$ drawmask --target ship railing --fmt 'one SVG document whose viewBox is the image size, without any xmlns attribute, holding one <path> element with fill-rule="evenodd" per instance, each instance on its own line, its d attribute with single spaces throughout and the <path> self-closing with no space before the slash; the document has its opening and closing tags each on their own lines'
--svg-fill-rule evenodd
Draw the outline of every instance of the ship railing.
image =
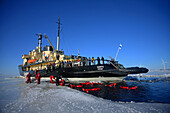
<svg viewBox="0 0 170 113">
<path fill-rule="evenodd" d="M 38 70 L 53 70 L 59 68 L 64 68 L 73 67 L 88 66 L 104 65 L 107 64 L 111 65 L 116 69 L 121 69 L 121 68 L 118 63 L 119 62 L 108 60 L 103 60 L 105 61 L 100 60 L 100 64 L 98 64 L 98 60 L 97 59 L 93 60 L 87 60 L 89 59 L 83 60 L 73 59 L 69 61 L 65 61 L 61 62 L 61 61 L 57 63 L 56 62 L 52 62 L 52 61 L 47 64 L 39 66 L 35 66 L 38 67 L 33 69 L 33 70 L 37 69 Z M 31 70 L 30 68 L 26 69 L 26 67 L 23 67 L 23 71 L 26 70 Z M 28 64 L 27 67 L 29 67 Z"/>
<path fill-rule="evenodd" d="M 87 66 L 100 65 L 109 64 L 113 65 L 117 70 L 119 68 L 116 66 L 117 62 L 108 60 L 103 60 L 105 61 L 100 60 L 100 64 L 98 64 L 98 60 L 97 59 L 95 60 L 77 60 L 77 59 L 74 61 L 70 61 L 66 62 L 66 61 L 55 63 L 55 66 L 53 63 L 52 65 L 58 68 L 59 67 L 63 68 L 64 67 L 74 67 Z"/>
</svg>

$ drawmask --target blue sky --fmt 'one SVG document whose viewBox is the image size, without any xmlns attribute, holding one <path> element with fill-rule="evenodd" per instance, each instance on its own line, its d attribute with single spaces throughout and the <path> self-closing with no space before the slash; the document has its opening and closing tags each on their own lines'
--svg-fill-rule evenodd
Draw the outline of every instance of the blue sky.
<svg viewBox="0 0 170 113">
<path fill-rule="evenodd" d="M 161 58 L 166 61 L 166 68 L 170 68 L 170 51 L 169 53 L 170 45 L 170 1 L 168 0 L 47 0 L 1 0 L 0 5 L 0 30 L 1 38 L 0 44 L 1 48 L 0 50 L 1 54 L 0 63 L 1 61 L 0 70 L 1 73 L 18 73 L 18 65 L 22 64 L 22 54 L 28 54 L 29 50 L 35 49 L 38 44 L 38 37 L 34 34 L 39 33 L 46 33 L 55 47 L 56 47 L 57 24 L 56 23 L 59 17 L 61 18 L 62 28 L 60 45 L 60 49 L 63 49 L 67 55 L 74 54 L 78 54 L 77 48 L 80 50 L 80 55 L 91 57 L 99 57 L 103 56 L 108 60 L 110 55 L 114 58 L 120 43 L 123 45 L 118 55 L 117 60 L 126 67 L 133 66 L 144 66 L 150 69 L 158 69 L 163 68 Z M 49 45 L 47 40 L 43 38 L 43 46 Z"/>
</svg>

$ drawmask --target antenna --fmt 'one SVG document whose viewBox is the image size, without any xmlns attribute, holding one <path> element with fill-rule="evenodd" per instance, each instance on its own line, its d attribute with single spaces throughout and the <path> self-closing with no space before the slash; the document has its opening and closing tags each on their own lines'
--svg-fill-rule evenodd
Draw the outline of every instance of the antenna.
<svg viewBox="0 0 170 113">
<path fill-rule="evenodd" d="M 42 46 L 41 48 L 42 42 L 42 37 L 43 37 L 42 33 L 37 34 L 37 33 L 34 35 L 39 36 L 39 37 L 38 41 L 39 39 L 38 46 L 39 44 L 38 48 L 39 54 L 41 51 Z"/>
<path fill-rule="evenodd" d="M 79 48 L 78 50 L 78 57 L 79 55 Z"/>
<path fill-rule="evenodd" d="M 57 43 L 57 51 L 59 51 L 59 41 L 60 29 L 60 25 L 62 25 L 60 22 L 60 16 L 57 23 L 56 21 L 57 24 L 58 22 L 58 30 Z"/>
<path fill-rule="evenodd" d="M 120 49 L 121 49 L 122 45 L 121 42 L 117 52 L 115 59 L 116 62 L 116 59 Z"/>
<path fill-rule="evenodd" d="M 161 61 L 162 59 L 162 64 L 160 64 L 164 66 L 164 71 L 166 71 L 165 64 L 165 63 L 169 63 L 167 62 L 165 62 L 162 58 Z"/>
</svg>

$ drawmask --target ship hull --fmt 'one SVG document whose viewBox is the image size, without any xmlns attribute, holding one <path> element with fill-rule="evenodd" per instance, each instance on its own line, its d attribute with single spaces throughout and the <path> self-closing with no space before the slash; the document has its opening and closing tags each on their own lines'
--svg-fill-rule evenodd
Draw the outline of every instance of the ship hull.
<svg viewBox="0 0 170 113">
<path fill-rule="evenodd" d="M 75 79 L 82 79 L 88 78 L 90 80 L 95 79 L 93 78 L 97 79 L 105 77 L 105 79 L 110 77 L 113 78 L 124 78 L 129 74 L 141 73 L 145 73 L 149 71 L 145 68 L 146 69 L 141 68 L 137 68 L 121 69 L 115 69 L 112 65 L 106 64 L 102 65 L 98 65 L 88 66 L 72 67 L 58 68 L 51 70 L 38 70 L 38 71 L 42 77 L 49 77 L 53 75 L 53 76 L 57 76 L 62 75 L 63 78 Z M 27 71 L 22 71 L 22 67 L 20 64 L 19 68 L 21 77 L 22 76 L 25 76 L 30 72 L 31 75 L 34 76 L 35 76 L 35 71 Z"/>
</svg>

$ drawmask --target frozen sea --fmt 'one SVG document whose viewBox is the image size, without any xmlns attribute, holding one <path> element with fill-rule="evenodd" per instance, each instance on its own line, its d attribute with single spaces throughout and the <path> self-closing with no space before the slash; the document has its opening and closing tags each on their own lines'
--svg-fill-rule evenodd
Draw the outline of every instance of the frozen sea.
<svg viewBox="0 0 170 113">
<path fill-rule="evenodd" d="M 137 95 L 134 90 L 126 90 L 118 89 L 116 93 L 119 98 L 113 98 L 116 96 L 109 93 L 108 92 L 109 96 L 105 94 L 101 96 L 99 95 L 100 93 L 95 94 L 83 92 L 82 91 L 65 86 L 54 86 L 56 85 L 42 80 L 41 84 L 37 85 L 35 80 L 32 84 L 26 84 L 24 78 L 12 78 L 15 76 L 9 75 L 0 75 L 0 113 L 28 113 L 32 112 L 37 113 L 55 113 L 59 112 L 70 113 L 110 113 L 114 112 L 118 113 L 127 112 L 151 112 L 168 113 L 170 110 L 170 79 L 169 81 L 170 75 L 170 71 L 150 71 L 149 73 L 140 75 L 129 75 L 128 77 L 118 84 L 117 88 L 120 85 L 134 86 L 132 85 L 138 86 Z M 109 87 L 109 92 L 114 92 L 115 90 Z M 127 98 L 120 98 L 124 93 L 126 92 L 124 97 L 129 97 Z M 140 98 L 137 97 L 139 94 Z"/>
</svg>

